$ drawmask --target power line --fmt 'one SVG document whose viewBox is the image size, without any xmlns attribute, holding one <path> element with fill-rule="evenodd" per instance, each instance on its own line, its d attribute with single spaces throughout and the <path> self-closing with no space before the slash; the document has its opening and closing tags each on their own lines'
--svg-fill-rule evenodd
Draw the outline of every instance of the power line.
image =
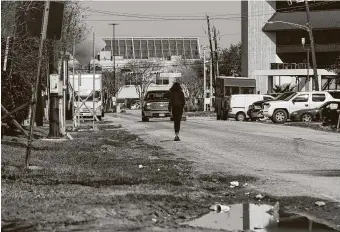
<svg viewBox="0 0 340 232">
<path fill-rule="evenodd" d="M 153 38 L 156 36 L 152 35 L 147 35 L 139 36 L 141 35 L 136 36 L 130 35 L 117 35 L 116 39 L 117 38 L 123 38 L 135 37 L 137 38 L 142 37 L 149 38 L 147 37 L 151 38 Z M 240 33 L 232 33 L 220 34 L 218 35 L 222 37 L 236 35 L 241 35 L 241 31 Z M 189 36 L 178 36 L 181 37 L 194 37 L 198 38 L 196 37 L 202 38 L 207 36 L 205 35 L 191 35 Z M 170 38 L 175 36 L 162 36 L 162 38 Z M 104 38 L 109 38 L 107 37 L 106 37 Z"/>
<path fill-rule="evenodd" d="M 192 21 L 199 20 L 206 20 L 204 15 L 190 16 L 184 16 L 178 17 L 178 15 L 170 15 L 165 17 L 161 15 L 149 14 L 133 14 L 121 12 L 114 12 L 98 10 L 89 8 L 87 11 L 97 13 L 109 15 L 114 16 L 125 17 L 129 17 L 142 19 L 146 21 L 173 21 L 188 20 Z M 274 13 L 269 11 L 271 10 L 266 10 L 270 13 L 259 12 L 261 11 L 243 13 L 231 14 L 217 14 L 210 18 L 213 20 L 229 20 L 234 19 L 249 18 L 249 13 L 252 17 L 257 16 L 270 15 Z M 304 8 L 304 6 L 294 6 L 296 7 L 279 8 L 279 12 L 283 13 L 294 12 L 294 10 Z M 319 3 L 310 4 L 310 7 L 313 7 L 333 3 L 331 2 L 323 2 Z M 119 20 L 122 21 L 143 21 L 141 20 Z M 103 19 L 101 20 L 90 20 L 93 21 L 108 21 Z M 228 17 L 220 17 L 222 16 L 230 16 Z M 260 13 L 256 15 L 256 13 Z"/>
</svg>

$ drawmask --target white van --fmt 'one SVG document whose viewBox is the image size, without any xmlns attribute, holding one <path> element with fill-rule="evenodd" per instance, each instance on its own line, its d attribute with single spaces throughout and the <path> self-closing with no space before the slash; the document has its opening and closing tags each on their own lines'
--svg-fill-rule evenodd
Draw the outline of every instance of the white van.
<svg viewBox="0 0 340 232">
<path fill-rule="evenodd" d="M 272 100 L 275 98 L 269 95 L 253 94 L 237 94 L 235 95 L 231 95 L 229 102 L 229 106 L 228 117 L 230 118 L 234 118 L 238 121 L 244 121 L 250 117 L 247 114 L 248 109 L 250 105 L 257 101 L 268 100 Z"/>
</svg>

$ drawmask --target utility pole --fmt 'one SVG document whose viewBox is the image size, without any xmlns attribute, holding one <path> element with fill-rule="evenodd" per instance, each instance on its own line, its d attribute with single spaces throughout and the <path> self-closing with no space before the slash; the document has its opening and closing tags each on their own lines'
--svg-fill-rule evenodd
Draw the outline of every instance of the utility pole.
<svg viewBox="0 0 340 232">
<path fill-rule="evenodd" d="M 210 101 L 210 111 L 212 111 L 212 104 L 213 106 L 212 101 L 212 97 L 213 87 L 212 89 L 213 85 L 212 87 L 213 75 L 213 62 L 211 58 L 210 63 L 210 95 L 209 93 Z"/>
<path fill-rule="evenodd" d="M 211 36 L 210 25 L 209 17 L 210 16 L 206 15 L 208 27 L 208 34 L 210 46 L 211 54 L 211 59 L 213 65 L 214 63 L 214 61 L 213 48 Z M 215 76 L 215 73 L 213 68 L 212 71 L 212 75 Z M 215 81 L 213 84 L 214 88 L 215 86 Z"/>
<path fill-rule="evenodd" d="M 213 30 L 214 34 L 215 50 L 216 67 L 216 74 L 215 79 L 219 76 L 218 63 L 218 45 L 217 40 L 216 29 L 214 25 Z"/>
<path fill-rule="evenodd" d="M 111 58 L 113 61 L 113 75 L 114 86 L 115 90 L 117 86 L 116 75 L 115 57 L 115 26 L 120 24 L 114 23 L 112 23 L 108 25 L 112 25 L 113 33 L 112 37 L 113 37 L 111 41 Z M 109 111 L 113 108 L 111 108 L 112 102 L 112 97 L 109 95 L 106 96 L 111 97 L 111 99 L 107 99 L 107 104 L 111 104 L 110 105 L 108 109 L 106 105 L 106 107 Z M 116 97 L 118 96 L 113 96 Z"/>
<path fill-rule="evenodd" d="M 310 39 L 312 56 L 313 68 L 314 77 L 315 85 L 315 89 L 318 91 L 320 91 L 318 76 L 317 71 L 316 57 L 315 50 L 314 39 L 313 34 L 312 27 L 310 19 L 310 14 L 308 0 L 304 0 L 306 9 L 307 21 L 307 25 Z"/>
<path fill-rule="evenodd" d="M 112 25 L 113 29 L 113 39 L 111 41 L 111 55 L 113 62 L 113 75 L 115 86 L 116 89 L 116 74 L 115 57 L 116 54 L 115 49 L 116 45 L 115 40 L 115 26 L 120 24 L 112 23 L 108 25 Z"/>
<path fill-rule="evenodd" d="M 67 102 L 67 97 L 68 79 L 68 57 L 64 56 L 63 61 L 63 94 L 62 111 L 62 124 L 61 122 L 62 128 L 62 133 L 65 134 L 66 134 L 66 120 Z"/>
<path fill-rule="evenodd" d="M 93 131 L 95 128 L 96 115 L 95 102 L 95 72 L 96 68 L 95 63 L 95 33 L 93 33 L 93 110 L 92 108 L 93 114 Z"/>
<path fill-rule="evenodd" d="M 73 40 L 73 46 L 72 53 L 73 61 L 72 59 L 73 67 L 72 72 L 73 76 L 72 81 L 72 110 L 73 126 L 73 131 L 77 127 L 75 111 L 75 109 L 74 105 L 76 101 L 75 100 L 75 37 Z"/>
<path fill-rule="evenodd" d="M 41 35 L 39 51 L 38 64 L 37 76 L 36 78 L 35 89 L 33 93 L 32 102 L 31 112 L 30 123 L 30 127 L 28 139 L 28 143 L 26 152 L 25 167 L 28 168 L 29 166 L 29 160 L 31 152 L 33 139 L 33 131 L 36 112 L 37 101 L 38 87 L 39 89 L 41 70 L 42 56 L 43 52 L 44 42 L 46 38 L 47 33 L 48 19 L 49 14 L 50 2 L 51 1 L 47 0 L 45 3 L 42 34 Z"/>
<path fill-rule="evenodd" d="M 308 84 L 307 88 L 308 86 L 308 91 L 312 91 L 312 87 L 310 86 L 312 86 L 310 82 L 310 77 L 309 73 L 310 65 L 309 54 L 310 50 L 309 48 L 305 48 L 305 38 L 302 38 L 301 41 L 303 48 L 303 49 L 307 51 L 307 78 Z"/>
<path fill-rule="evenodd" d="M 206 111 L 206 105 L 205 101 L 206 97 L 206 60 L 205 47 L 203 47 L 203 65 L 204 71 L 203 69 L 204 74 L 203 72 L 204 76 L 204 94 L 203 101 L 204 107 L 204 111 Z"/>
</svg>

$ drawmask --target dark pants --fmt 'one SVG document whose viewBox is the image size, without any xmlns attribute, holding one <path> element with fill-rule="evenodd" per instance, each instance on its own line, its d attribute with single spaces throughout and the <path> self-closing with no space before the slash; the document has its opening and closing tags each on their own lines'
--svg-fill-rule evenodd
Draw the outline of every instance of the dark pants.
<svg viewBox="0 0 340 232">
<path fill-rule="evenodd" d="M 181 117 L 182 119 L 183 111 L 183 107 L 181 106 L 174 106 L 173 108 L 172 106 L 172 111 L 174 122 L 174 127 L 175 133 L 179 133 L 180 129 Z"/>
</svg>

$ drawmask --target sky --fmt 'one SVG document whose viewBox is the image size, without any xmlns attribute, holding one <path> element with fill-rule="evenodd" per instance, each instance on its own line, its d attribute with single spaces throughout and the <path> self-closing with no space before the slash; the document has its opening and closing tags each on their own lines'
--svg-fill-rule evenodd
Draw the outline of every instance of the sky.
<svg viewBox="0 0 340 232">
<path fill-rule="evenodd" d="M 205 18 L 206 13 L 211 18 L 210 22 L 212 27 L 214 24 L 217 32 L 221 35 L 218 38 L 219 47 L 224 48 L 241 41 L 241 23 L 240 19 L 241 7 L 241 1 L 87 1 L 82 2 L 83 6 L 88 8 L 86 11 L 86 22 L 96 34 L 96 42 L 102 37 L 112 37 L 112 27 L 108 23 L 119 23 L 116 27 L 116 37 L 187 37 L 185 36 L 199 37 L 200 45 L 206 46 L 209 45 L 207 30 L 207 22 Z M 161 21 L 154 21 L 156 17 L 161 18 Z M 169 20 L 169 18 L 174 19 L 178 20 Z M 196 20 L 187 20 L 188 18 Z"/>
</svg>

